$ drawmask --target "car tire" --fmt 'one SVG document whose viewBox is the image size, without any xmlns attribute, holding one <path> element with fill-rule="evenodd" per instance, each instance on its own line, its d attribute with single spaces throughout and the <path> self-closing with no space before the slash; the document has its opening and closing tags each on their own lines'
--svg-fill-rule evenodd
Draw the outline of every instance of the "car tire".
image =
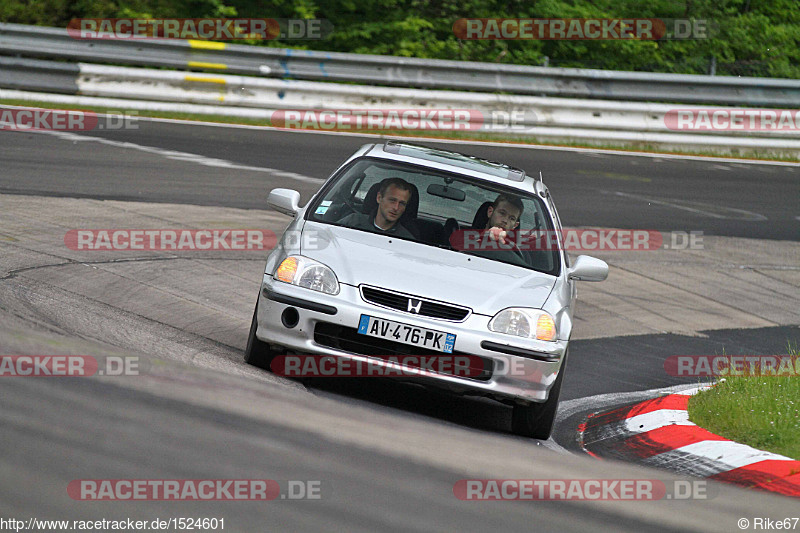
<svg viewBox="0 0 800 533">
<path fill-rule="evenodd" d="M 251 324 L 248 340 L 244 355 L 244 361 L 249 364 L 263 369 L 270 370 L 270 364 L 277 353 L 272 350 L 269 344 L 264 342 L 257 338 L 256 334 L 257 326 L 257 303 Z"/>
<path fill-rule="evenodd" d="M 512 413 L 512 432 L 518 435 L 547 441 L 551 434 L 556 416 L 560 393 L 566 366 L 566 354 L 555 382 L 545 402 L 539 403 L 531 403 L 527 405 L 514 405 Z"/>
</svg>

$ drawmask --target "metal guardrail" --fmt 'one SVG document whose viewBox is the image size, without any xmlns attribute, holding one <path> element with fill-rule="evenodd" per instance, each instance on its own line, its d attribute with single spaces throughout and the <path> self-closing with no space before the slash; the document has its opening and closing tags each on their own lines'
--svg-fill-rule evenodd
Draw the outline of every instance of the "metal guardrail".
<svg viewBox="0 0 800 533">
<path fill-rule="evenodd" d="M 490 135 L 498 134 L 549 142 L 615 143 L 626 146 L 657 146 L 671 150 L 711 152 L 732 155 L 756 153 L 800 157 L 800 134 L 795 129 L 760 131 L 713 131 L 671 130 L 666 117 L 678 108 L 682 110 L 709 111 L 708 106 L 559 98 L 469 92 L 383 87 L 199 73 L 160 69 L 135 68 L 81 63 L 66 63 L 34 59 L 0 57 L 0 87 L 9 81 L 22 90 L 0 88 L 0 99 L 100 107 L 128 112 L 171 112 L 234 117 L 272 121 L 277 117 L 279 127 L 286 109 L 353 113 L 357 110 L 467 110 L 471 126 Z M 33 92 L 29 87 L 46 87 L 42 92 Z M 514 112 L 514 123 L 505 120 Z M 326 130 L 325 126 L 320 120 L 319 129 Z M 55 80 L 65 82 L 60 87 Z"/>
<path fill-rule="evenodd" d="M 0 74 L 6 64 L 13 63 L 21 78 L 32 84 L 42 84 L 61 68 L 78 68 L 77 77 L 57 92 L 87 96 L 158 102 L 172 102 L 211 105 L 222 115 L 228 114 L 228 108 L 250 108 L 254 111 L 298 110 L 390 110 L 395 109 L 438 110 L 450 109 L 467 110 L 472 118 L 483 124 L 493 124 L 487 131 L 525 134 L 530 127 L 586 128 L 611 131 L 681 133 L 690 133 L 699 137 L 720 132 L 678 131 L 669 128 L 667 117 L 678 109 L 699 111 L 719 108 L 689 105 L 560 98 L 435 90 L 382 87 L 262 78 L 234 75 L 204 74 L 173 70 L 134 68 L 81 63 L 69 64 L 43 60 L 0 58 Z M 800 132 L 795 129 L 762 131 L 730 131 L 725 134 L 736 137 L 783 139 L 800 139 Z M 514 112 L 514 127 L 502 128 L 492 117 L 509 117 Z M 71 70 L 63 73 L 66 81 Z"/>
<path fill-rule="evenodd" d="M 64 29 L 0 23 L 0 54 L 23 57 L 56 58 L 74 61 L 183 69 L 214 70 L 227 73 L 276 78 L 338 82 L 357 82 L 380 86 L 446 89 L 487 92 L 503 92 L 512 94 L 629 101 L 671 102 L 800 108 L 800 80 L 690 75 L 537 67 L 326 52 L 305 51 L 198 41 L 160 40 L 79 40 L 71 38 Z"/>
<path fill-rule="evenodd" d="M 81 68 L 76 64 L 18 58 L 0 57 L 0 87 L 10 89 L 29 90 L 68 94 L 75 94 L 79 91 L 77 80 Z"/>
</svg>

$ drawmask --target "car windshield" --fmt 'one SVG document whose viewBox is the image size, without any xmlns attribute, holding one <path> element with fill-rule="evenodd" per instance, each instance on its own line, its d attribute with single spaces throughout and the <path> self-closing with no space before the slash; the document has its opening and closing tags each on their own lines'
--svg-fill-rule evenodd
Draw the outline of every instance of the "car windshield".
<svg viewBox="0 0 800 533">
<path fill-rule="evenodd" d="M 466 176 L 403 163 L 361 157 L 346 168 L 337 178 L 329 183 L 306 212 L 309 220 L 383 234 L 451 250 L 455 253 L 466 253 L 555 275 L 559 273 L 560 257 L 556 249 L 541 249 L 523 244 L 515 237 L 534 232 L 553 233 L 552 222 L 541 200 L 536 196 Z M 490 220 L 503 230 L 512 230 L 506 244 L 501 245 L 489 235 Z M 382 196 L 379 190 L 389 182 Z"/>
</svg>

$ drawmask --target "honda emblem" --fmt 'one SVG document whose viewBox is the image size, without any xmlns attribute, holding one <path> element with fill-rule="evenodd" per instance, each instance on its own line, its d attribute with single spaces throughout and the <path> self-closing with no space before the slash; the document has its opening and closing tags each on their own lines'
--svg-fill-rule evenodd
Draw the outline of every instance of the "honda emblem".
<svg viewBox="0 0 800 533">
<path fill-rule="evenodd" d="M 408 312 L 419 314 L 421 308 L 422 302 L 423 301 L 419 300 L 409 299 L 408 306 Z"/>
</svg>

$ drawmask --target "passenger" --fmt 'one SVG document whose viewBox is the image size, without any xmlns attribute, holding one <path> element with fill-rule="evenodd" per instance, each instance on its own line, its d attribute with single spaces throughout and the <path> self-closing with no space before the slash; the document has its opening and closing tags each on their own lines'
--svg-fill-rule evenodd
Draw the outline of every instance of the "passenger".
<svg viewBox="0 0 800 533">
<path fill-rule="evenodd" d="M 399 221 L 405 211 L 412 194 L 410 184 L 401 178 L 390 178 L 383 181 L 377 195 L 377 209 L 370 214 L 360 213 L 353 213 L 342 218 L 338 223 L 349 227 L 402 238 L 414 239 L 414 237 Z"/>
</svg>

